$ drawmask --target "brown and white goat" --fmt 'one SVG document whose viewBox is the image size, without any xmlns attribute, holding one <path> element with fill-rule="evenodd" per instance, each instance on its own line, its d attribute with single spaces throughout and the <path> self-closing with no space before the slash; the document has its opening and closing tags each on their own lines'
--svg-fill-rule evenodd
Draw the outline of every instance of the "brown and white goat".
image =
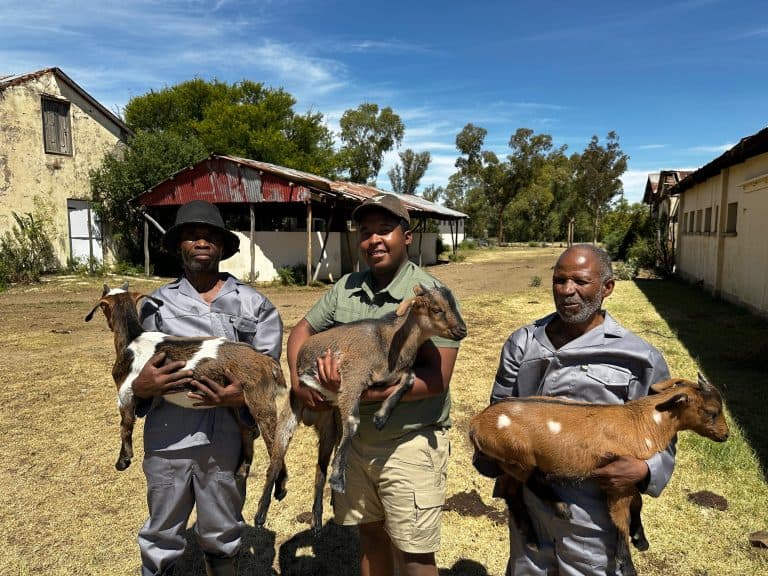
<svg viewBox="0 0 768 576">
<path fill-rule="evenodd" d="M 467 330 L 451 291 L 443 287 L 428 288 L 420 284 L 413 287 L 415 298 L 403 301 L 395 311 L 379 319 L 365 319 L 337 326 L 311 336 L 300 349 L 297 360 L 297 370 L 301 382 L 321 392 L 336 408 L 331 411 L 310 411 L 291 393 L 290 407 L 281 413 L 276 435 L 277 441 L 255 521 L 256 526 L 264 524 L 269 506 L 272 486 L 278 478 L 286 450 L 299 420 L 314 427 L 319 439 L 312 521 L 312 530 L 316 535 L 322 527 L 323 492 L 329 459 L 338 442 L 333 462 L 330 483 L 333 490 L 344 493 L 346 461 L 349 443 L 359 427 L 359 398 L 368 387 L 398 385 L 374 416 L 374 425 L 380 430 L 384 427 L 394 407 L 412 386 L 415 378 L 412 368 L 419 347 L 434 335 L 457 341 L 465 338 Z M 329 351 L 337 357 L 341 384 L 338 394 L 323 388 L 318 379 L 316 359 Z"/>
<path fill-rule="evenodd" d="M 287 388 L 280 364 L 269 356 L 258 352 L 248 344 L 233 342 L 221 337 L 177 337 L 158 332 L 145 331 L 140 324 L 137 311 L 137 303 L 146 297 L 160 307 L 164 302 L 148 295 L 129 291 L 126 282 L 121 289 L 110 289 L 105 283 L 102 296 L 84 320 L 90 321 L 97 308 L 101 308 L 114 335 L 116 359 L 111 372 L 118 389 L 118 406 L 121 416 L 121 448 L 115 467 L 119 470 L 126 470 L 133 456 L 132 435 L 135 419 L 135 400 L 132 389 L 132 383 L 148 360 L 157 353 L 165 352 L 165 363 L 181 360 L 188 362 L 184 369 L 193 370 L 193 378 L 207 377 L 222 384 L 226 382 L 224 374 L 226 368 L 242 385 L 246 405 L 257 423 L 269 453 L 273 452 L 274 434 L 277 418 L 276 400 Z M 242 463 L 237 473 L 246 477 L 253 458 L 253 431 L 241 422 L 237 410 L 233 410 L 240 426 L 242 438 Z M 194 408 L 193 403 L 187 396 L 189 388 L 162 396 L 165 400 L 186 408 Z M 283 498 L 285 476 L 281 476 L 275 497 Z"/>
<path fill-rule="evenodd" d="M 470 420 L 469 437 L 475 448 L 483 454 L 494 459 L 507 476 L 503 477 L 503 490 L 511 511 L 524 535 L 530 536 L 530 520 L 521 501 L 520 487 L 536 472 L 553 481 L 580 481 L 590 478 L 594 470 L 606 464 L 606 455 L 626 455 L 645 460 L 668 446 L 678 431 L 692 430 L 704 437 L 720 442 L 727 440 L 728 429 L 719 392 L 699 374 L 698 383 L 685 380 L 673 379 L 651 385 L 654 394 L 619 405 L 601 405 L 580 403 L 549 397 L 509 398 L 488 407 Z M 628 546 L 630 535 L 638 548 L 647 548 L 639 518 L 641 495 L 635 486 L 606 493 L 610 517 L 620 532 L 617 550 L 617 560 L 625 576 L 636 574 Z M 534 478 L 528 486 L 547 501 L 555 497 L 549 492 Z"/>
</svg>

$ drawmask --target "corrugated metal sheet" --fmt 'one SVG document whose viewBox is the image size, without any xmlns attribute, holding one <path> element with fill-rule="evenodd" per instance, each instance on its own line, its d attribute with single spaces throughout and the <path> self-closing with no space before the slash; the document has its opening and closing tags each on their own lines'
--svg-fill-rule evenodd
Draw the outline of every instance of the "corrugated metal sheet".
<svg viewBox="0 0 768 576">
<path fill-rule="evenodd" d="M 308 173 L 264 162 L 224 155 L 213 155 L 189 168 L 183 169 L 135 199 L 143 206 L 161 206 L 180 205 L 194 199 L 200 199 L 215 203 L 302 202 L 310 202 L 314 191 L 316 200 L 326 197 L 347 199 L 356 204 L 376 195 L 384 193 L 390 193 L 368 185 L 334 181 Z M 414 216 L 431 217 L 439 219 L 457 219 L 468 218 L 465 214 L 428 201 L 418 196 L 393 194 L 402 201 Z"/>
</svg>

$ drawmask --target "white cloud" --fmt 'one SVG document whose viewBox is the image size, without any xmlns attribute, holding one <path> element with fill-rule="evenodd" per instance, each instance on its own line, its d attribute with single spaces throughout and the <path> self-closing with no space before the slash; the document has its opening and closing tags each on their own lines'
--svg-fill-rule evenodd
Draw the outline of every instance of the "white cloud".
<svg viewBox="0 0 768 576">
<path fill-rule="evenodd" d="M 664 144 L 646 144 L 648 145 L 643 145 L 637 146 L 638 151 L 639 150 L 649 150 L 665 148 L 668 145 Z"/>
<path fill-rule="evenodd" d="M 687 151 L 697 153 L 712 153 L 721 154 L 731 148 L 736 144 L 732 143 L 726 143 L 719 145 L 705 145 L 692 147 L 687 149 Z"/>
<path fill-rule="evenodd" d="M 648 176 L 648 174 L 653 171 L 635 170 L 627 170 L 621 178 L 624 190 L 624 196 L 629 203 L 634 203 L 641 202 L 642 200 Z"/>
</svg>

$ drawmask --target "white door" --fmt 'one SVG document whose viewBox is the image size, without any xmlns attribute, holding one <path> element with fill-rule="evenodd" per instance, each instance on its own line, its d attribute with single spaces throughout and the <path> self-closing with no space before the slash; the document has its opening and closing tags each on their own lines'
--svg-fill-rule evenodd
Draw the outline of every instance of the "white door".
<svg viewBox="0 0 768 576">
<path fill-rule="evenodd" d="M 70 253 L 73 260 L 88 261 L 92 258 L 97 262 L 102 262 L 103 258 L 101 225 L 95 214 L 91 209 L 90 202 L 82 200 L 67 200 L 69 221 Z"/>
</svg>

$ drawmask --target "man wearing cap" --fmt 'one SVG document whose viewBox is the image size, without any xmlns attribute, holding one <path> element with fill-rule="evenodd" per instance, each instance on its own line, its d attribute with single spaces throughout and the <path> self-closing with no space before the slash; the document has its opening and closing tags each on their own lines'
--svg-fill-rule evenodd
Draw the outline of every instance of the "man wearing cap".
<svg viewBox="0 0 768 576">
<path fill-rule="evenodd" d="M 146 476 L 149 517 L 138 534 L 143 576 L 173 574 L 175 564 L 185 549 L 184 533 L 192 510 L 196 506 L 195 536 L 205 556 L 206 573 L 210 576 L 230 576 L 237 574 L 237 562 L 244 523 L 241 512 L 245 496 L 245 480 L 234 475 L 242 455 L 239 427 L 229 408 L 240 409 L 247 417 L 241 384 L 233 377 L 220 384 L 207 379 L 194 381 L 190 370 L 182 370 L 185 362 L 177 361 L 163 365 L 165 355 L 159 354 L 150 359 L 134 382 L 133 390 L 138 402 L 136 415 L 145 416 L 143 468 Z M 275 307 L 265 296 L 228 274 L 219 271 L 219 262 L 238 252 L 239 238 L 227 230 L 217 207 L 205 201 L 193 201 L 179 207 L 174 225 L 167 230 L 162 242 L 168 251 L 180 255 L 183 276 L 152 293 L 164 303 L 159 307 L 147 299 L 141 313 L 143 328 L 180 336 L 218 336 L 247 344 L 279 361 L 282 341 L 282 322 Z M 163 394 L 181 385 L 190 385 L 198 390 L 190 395 L 201 409 L 183 408 L 162 400 Z"/>
<path fill-rule="evenodd" d="M 369 388 L 361 398 L 359 428 L 351 443 L 346 471 L 346 490 L 344 494 L 333 492 L 335 523 L 358 526 L 361 546 L 360 571 L 362 576 L 393 575 L 395 562 L 402 576 L 438 575 L 434 554 L 439 549 L 441 509 L 444 502 L 447 462 L 450 446 L 448 435 L 450 402 L 449 385 L 458 351 L 458 342 L 435 337 L 419 349 L 414 369 L 416 377 L 413 387 L 396 407 L 383 430 L 375 430 L 372 417 L 393 388 Z M 338 324 L 368 318 L 378 318 L 396 309 L 400 302 L 413 296 L 413 285 L 420 283 L 431 286 L 440 283 L 408 259 L 407 248 L 412 240 L 409 215 L 402 203 L 394 195 L 382 194 L 366 200 L 353 213 L 359 232 L 359 249 L 369 269 L 343 276 L 314 306 L 291 332 L 287 346 L 292 391 L 311 409 L 331 409 L 320 394 L 299 383 L 296 367 L 298 351 L 309 336 Z M 318 360 L 318 373 L 325 388 L 339 390 L 339 376 L 334 355 L 328 354 Z"/>
</svg>

